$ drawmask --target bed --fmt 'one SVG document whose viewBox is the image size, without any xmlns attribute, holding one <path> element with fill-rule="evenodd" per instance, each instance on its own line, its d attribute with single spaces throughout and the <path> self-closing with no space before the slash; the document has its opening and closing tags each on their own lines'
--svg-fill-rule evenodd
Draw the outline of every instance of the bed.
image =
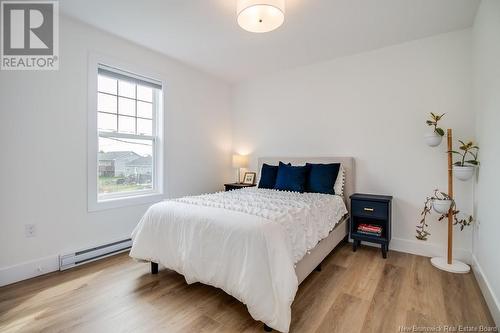
<svg viewBox="0 0 500 333">
<path fill-rule="evenodd" d="M 353 192 L 354 159 L 350 157 L 296 158 L 272 157 L 258 159 L 258 171 L 263 163 L 277 165 L 280 161 L 294 165 L 303 165 L 307 163 L 341 163 L 344 171 L 344 196 L 314 193 L 301 193 L 252 188 L 168 200 L 152 205 L 132 233 L 133 243 L 130 256 L 136 259 L 151 262 L 152 273 L 156 273 L 160 264 L 183 275 L 188 283 L 200 282 L 222 289 L 245 304 L 251 316 L 256 320 L 262 321 L 266 326 L 284 332 L 288 332 L 291 319 L 291 306 L 300 283 L 313 271 L 320 266 L 321 262 L 348 234 L 348 198 Z"/>
</svg>

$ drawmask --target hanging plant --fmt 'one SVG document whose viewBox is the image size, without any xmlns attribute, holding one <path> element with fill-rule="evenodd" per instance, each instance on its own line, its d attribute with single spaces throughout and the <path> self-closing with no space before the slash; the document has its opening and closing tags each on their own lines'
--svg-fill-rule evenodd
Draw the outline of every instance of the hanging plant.
<svg viewBox="0 0 500 333">
<path fill-rule="evenodd" d="M 438 135 L 442 137 L 445 133 L 443 129 L 439 127 L 438 128 L 438 123 L 442 118 L 445 114 L 446 113 L 444 113 L 440 115 L 435 114 L 432 112 L 430 112 L 430 114 L 431 118 L 426 121 L 426 124 L 434 128 L 434 132 L 438 134 Z"/>
<path fill-rule="evenodd" d="M 481 163 L 478 160 L 478 153 L 479 147 L 472 141 L 470 141 L 466 143 L 462 140 L 458 140 L 461 145 L 459 148 L 460 151 L 451 151 L 451 153 L 456 154 L 461 156 L 460 160 L 454 163 L 455 166 L 466 166 L 467 164 L 475 166 L 477 166 Z M 471 155 L 472 159 L 466 160 L 467 156 Z"/>
<path fill-rule="evenodd" d="M 424 207 L 421 213 L 422 218 L 416 227 L 416 238 L 420 240 L 426 241 L 428 236 L 432 234 L 428 231 L 429 226 L 427 223 L 427 217 L 431 214 L 433 207 L 436 212 L 441 214 L 437 221 L 442 221 L 443 219 L 448 218 L 448 214 L 452 214 L 454 220 L 453 225 L 459 225 L 461 231 L 467 226 L 469 226 L 473 221 L 473 217 L 471 216 L 461 219 L 457 215 L 461 212 L 456 209 L 456 204 L 454 200 L 447 195 L 447 194 L 436 189 L 432 195 L 427 197 L 424 203 Z M 442 210 L 442 207 L 448 207 L 448 210 Z"/>
<path fill-rule="evenodd" d="M 425 141 L 429 146 L 434 147 L 438 146 L 440 144 L 445 133 L 443 129 L 442 128 L 438 126 L 438 123 L 442 118 L 445 114 L 438 115 L 431 112 L 430 115 L 430 119 L 427 120 L 426 123 L 428 126 L 433 127 L 433 131 L 430 133 L 425 134 L 424 137 Z"/>
<path fill-rule="evenodd" d="M 464 141 L 458 140 L 460 142 L 459 151 L 449 151 L 452 153 L 460 156 L 460 160 L 453 164 L 453 172 L 456 178 L 463 181 L 469 180 L 473 176 L 475 169 L 480 163 L 478 160 L 478 155 L 479 147 L 472 141 L 465 143 Z"/>
</svg>

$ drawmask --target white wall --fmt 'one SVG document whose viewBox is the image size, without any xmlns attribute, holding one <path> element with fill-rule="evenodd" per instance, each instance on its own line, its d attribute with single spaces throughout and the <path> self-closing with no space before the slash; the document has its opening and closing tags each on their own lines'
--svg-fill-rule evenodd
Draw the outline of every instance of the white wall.
<svg viewBox="0 0 500 333">
<path fill-rule="evenodd" d="M 472 139 L 474 131 L 474 114 L 472 110 L 472 91 L 471 31 L 470 29 L 401 44 L 370 52 L 291 70 L 240 84 L 234 88 L 233 149 L 252 154 L 255 169 L 256 157 L 270 155 L 287 156 L 350 155 L 356 158 L 356 191 L 363 192 L 394 195 L 392 248 L 430 255 L 444 255 L 442 245 L 446 243 L 445 223 L 432 223 L 430 241 L 422 242 L 415 240 L 415 228 L 425 197 L 437 187 L 446 191 L 447 181 L 447 163 L 444 143 L 437 149 L 428 148 L 423 141 L 423 134 L 428 130 L 424 122 L 429 112 L 446 113 L 443 126 L 452 127 L 457 138 Z M 455 183 L 459 207 L 465 212 L 472 213 L 472 183 Z M 455 231 L 455 253 L 466 258 L 471 248 L 471 230 Z"/>
<path fill-rule="evenodd" d="M 480 151 L 480 158 L 481 164 L 478 175 L 478 181 L 475 191 L 475 204 L 477 223 L 475 232 L 473 252 L 476 262 L 476 273 L 484 294 L 497 325 L 500 325 L 500 261 L 499 257 L 500 249 L 500 218 L 497 205 L 499 201 L 500 177 L 500 133 L 499 129 L 500 119 L 500 1 L 494 0 L 483 0 L 478 11 L 473 29 L 474 35 L 475 96 L 476 129 Z"/>
<path fill-rule="evenodd" d="M 96 52 L 146 69 L 150 72 L 159 73 L 167 81 L 166 135 L 167 191 L 171 197 L 220 190 L 223 183 L 232 177 L 230 166 L 231 132 L 229 87 L 224 83 L 161 55 L 75 21 L 62 17 L 60 27 L 60 70 L 51 72 L 33 71 L 0 71 L 0 140 L 2 148 L 0 154 L 0 275 L 7 274 L 5 267 L 47 257 L 45 265 L 52 267 L 56 256 L 61 253 L 127 237 L 146 209 L 147 205 L 87 213 L 87 60 L 89 52 Z M 37 237 L 24 238 L 24 224 L 36 223 Z M 33 266 L 29 265 L 21 268 L 31 270 Z"/>
</svg>

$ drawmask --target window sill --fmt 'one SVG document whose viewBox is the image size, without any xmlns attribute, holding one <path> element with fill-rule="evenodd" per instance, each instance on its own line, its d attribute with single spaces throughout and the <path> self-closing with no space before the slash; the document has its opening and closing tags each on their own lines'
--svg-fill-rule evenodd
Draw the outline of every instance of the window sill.
<svg viewBox="0 0 500 333">
<path fill-rule="evenodd" d="M 105 199 L 101 199 L 88 203 L 88 212 L 94 212 L 104 210 L 119 208 L 138 205 L 148 204 L 158 202 L 164 199 L 165 197 L 163 193 L 155 192 L 149 192 L 149 193 L 123 197 L 112 197 Z"/>
</svg>

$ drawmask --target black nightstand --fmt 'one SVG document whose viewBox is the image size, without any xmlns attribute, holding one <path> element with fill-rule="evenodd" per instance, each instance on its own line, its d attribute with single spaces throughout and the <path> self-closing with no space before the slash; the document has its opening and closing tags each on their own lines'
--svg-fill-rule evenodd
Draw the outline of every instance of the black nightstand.
<svg viewBox="0 0 500 333">
<path fill-rule="evenodd" d="M 355 252 L 361 241 L 365 241 L 373 243 L 381 244 L 381 247 L 383 258 L 387 258 L 387 253 L 391 236 L 391 225 L 392 213 L 391 209 L 392 201 L 392 196 L 364 194 L 356 193 L 350 196 L 351 204 L 350 238 L 353 239 L 353 250 Z M 358 226 L 361 224 L 368 224 L 382 227 L 382 231 L 381 236 L 365 234 L 358 232 Z"/>
<path fill-rule="evenodd" d="M 244 188 L 248 187 L 252 187 L 256 186 L 255 184 L 251 184 L 237 183 L 231 183 L 227 184 L 224 184 L 225 188 L 225 191 L 227 191 Z"/>
</svg>

